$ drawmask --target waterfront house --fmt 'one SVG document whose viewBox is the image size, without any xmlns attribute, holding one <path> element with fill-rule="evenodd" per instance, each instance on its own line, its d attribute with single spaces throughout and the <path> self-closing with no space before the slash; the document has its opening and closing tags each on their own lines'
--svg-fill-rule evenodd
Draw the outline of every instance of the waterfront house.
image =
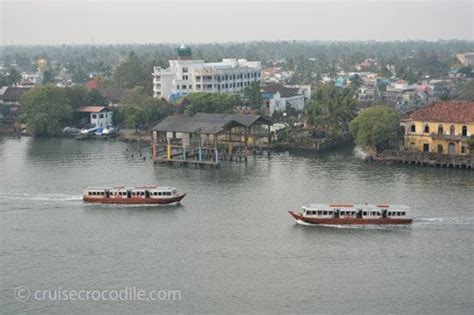
<svg viewBox="0 0 474 315">
<path fill-rule="evenodd" d="M 28 87 L 19 87 L 7 86 L 5 87 L 0 87 L 0 103 L 12 105 L 20 105 L 20 100 L 22 95 L 30 89 L 32 88 Z"/>
<path fill-rule="evenodd" d="M 90 124 L 96 127 L 104 128 L 112 126 L 112 116 L 113 112 L 110 111 L 107 107 L 103 106 L 85 106 L 77 108 L 76 112 L 86 114 L 88 114 L 90 118 Z"/>
<path fill-rule="evenodd" d="M 411 113 L 408 119 L 402 120 L 402 129 L 404 129 L 404 138 L 403 145 L 405 149 L 421 152 L 430 152 L 453 155 L 465 155 L 470 154 L 467 140 L 474 135 L 474 101 L 440 101 L 419 109 Z"/>
<path fill-rule="evenodd" d="M 285 111 L 287 106 L 289 106 L 295 109 L 300 111 L 304 109 L 305 101 L 304 90 L 301 88 L 296 86 L 294 87 L 289 87 L 279 84 L 268 84 L 261 87 L 262 94 L 262 98 L 265 105 L 264 109 L 271 115 L 276 111 Z M 308 91 L 309 95 L 310 95 L 310 90 Z"/>
</svg>

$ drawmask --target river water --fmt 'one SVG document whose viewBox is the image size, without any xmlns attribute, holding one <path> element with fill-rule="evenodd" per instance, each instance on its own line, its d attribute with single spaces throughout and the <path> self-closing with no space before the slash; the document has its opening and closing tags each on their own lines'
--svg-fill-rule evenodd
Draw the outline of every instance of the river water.
<svg viewBox="0 0 474 315">
<path fill-rule="evenodd" d="M 4 312 L 82 313 L 87 312 L 151 312 L 212 313 L 235 312 L 332 313 L 474 313 L 474 173 L 466 170 L 423 168 L 411 166 L 389 166 L 363 162 L 351 148 L 324 154 L 273 154 L 270 160 L 265 157 L 250 158 L 248 163 L 224 162 L 220 169 L 203 169 L 157 166 L 139 157 L 135 144 L 115 142 L 62 139 L 0 138 L 0 237 L 1 276 L 0 309 Z M 411 205 L 416 213 L 414 223 L 407 227 L 343 228 L 296 225 L 286 212 L 308 202 L 336 202 L 382 202 Z M 175 186 L 188 193 L 181 206 L 153 207 L 88 205 L 81 201 L 81 190 L 88 185 L 139 185 L 156 183 Z M 38 291 L 83 290 L 120 290 L 125 288 L 180 292 L 178 299 L 112 301 L 108 300 L 66 301 L 56 297 L 34 296 Z M 14 297 L 19 287 L 21 295 Z"/>
</svg>

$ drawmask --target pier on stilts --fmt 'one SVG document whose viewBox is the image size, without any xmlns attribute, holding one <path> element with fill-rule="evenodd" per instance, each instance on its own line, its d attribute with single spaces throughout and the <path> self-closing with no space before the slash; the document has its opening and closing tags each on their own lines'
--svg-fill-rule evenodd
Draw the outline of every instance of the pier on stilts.
<svg viewBox="0 0 474 315">
<path fill-rule="evenodd" d="M 194 117 L 176 116 L 167 118 L 152 129 L 152 154 L 154 163 L 164 163 L 172 165 L 179 165 L 199 167 L 209 166 L 214 167 L 219 167 L 222 161 L 247 162 L 250 149 L 255 156 L 265 148 L 269 157 L 270 155 L 271 138 L 270 129 L 271 121 L 263 116 L 255 115 L 233 114 L 235 115 L 198 113 Z"/>
</svg>

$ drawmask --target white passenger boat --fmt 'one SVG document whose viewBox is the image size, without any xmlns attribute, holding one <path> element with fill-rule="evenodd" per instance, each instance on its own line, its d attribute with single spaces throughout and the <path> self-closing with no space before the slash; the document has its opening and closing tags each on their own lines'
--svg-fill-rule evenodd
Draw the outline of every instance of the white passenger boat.
<svg viewBox="0 0 474 315">
<path fill-rule="evenodd" d="M 361 225 L 408 224 L 412 223 L 411 210 L 409 206 L 403 205 L 373 204 L 311 204 L 302 206 L 302 212 L 289 211 L 289 214 L 294 218 L 297 223 L 304 223 L 330 225 Z"/>
<path fill-rule="evenodd" d="M 179 193 L 175 187 L 164 187 L 150 186 L 134 187 L 116 186 L 114 187 L 89 187 L 83 190 L 83 201 L 91 203 L 120 204 L 157 204 L 161 205 L 168 204 L 179 204 L 186 195 L 186 193 Z"/>
</svg>

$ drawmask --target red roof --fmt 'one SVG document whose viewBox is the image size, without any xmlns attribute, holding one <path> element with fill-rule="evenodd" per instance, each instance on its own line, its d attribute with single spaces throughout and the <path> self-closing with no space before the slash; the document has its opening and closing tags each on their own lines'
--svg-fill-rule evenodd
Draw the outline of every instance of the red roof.
<svg viewBox="0 0 474 315">
<path fill-rule="evenodd" d="M 103 111 L 107 109 L 107 107 L 103 106 L 82 106 L 77 109 L 76 112 L 91 113 L 98 113 Z"/>
<path fill-rule="evenodd" d="M 96 77 L 90 80 L 86 83 L 86 87 L 89 91 L 94 89 L 98 89 L 96 88 L 98 87 L 100 82 L 99 83 L 99 79 L 100 78 Z"/>
<path fill-rule="evenodd" d="M 442 122 L 453 123 L 474 123 L 474 101 L 439 101 L 415 111 L 409 115 L 411 120 L 422 121 Z"/>
</svg>

